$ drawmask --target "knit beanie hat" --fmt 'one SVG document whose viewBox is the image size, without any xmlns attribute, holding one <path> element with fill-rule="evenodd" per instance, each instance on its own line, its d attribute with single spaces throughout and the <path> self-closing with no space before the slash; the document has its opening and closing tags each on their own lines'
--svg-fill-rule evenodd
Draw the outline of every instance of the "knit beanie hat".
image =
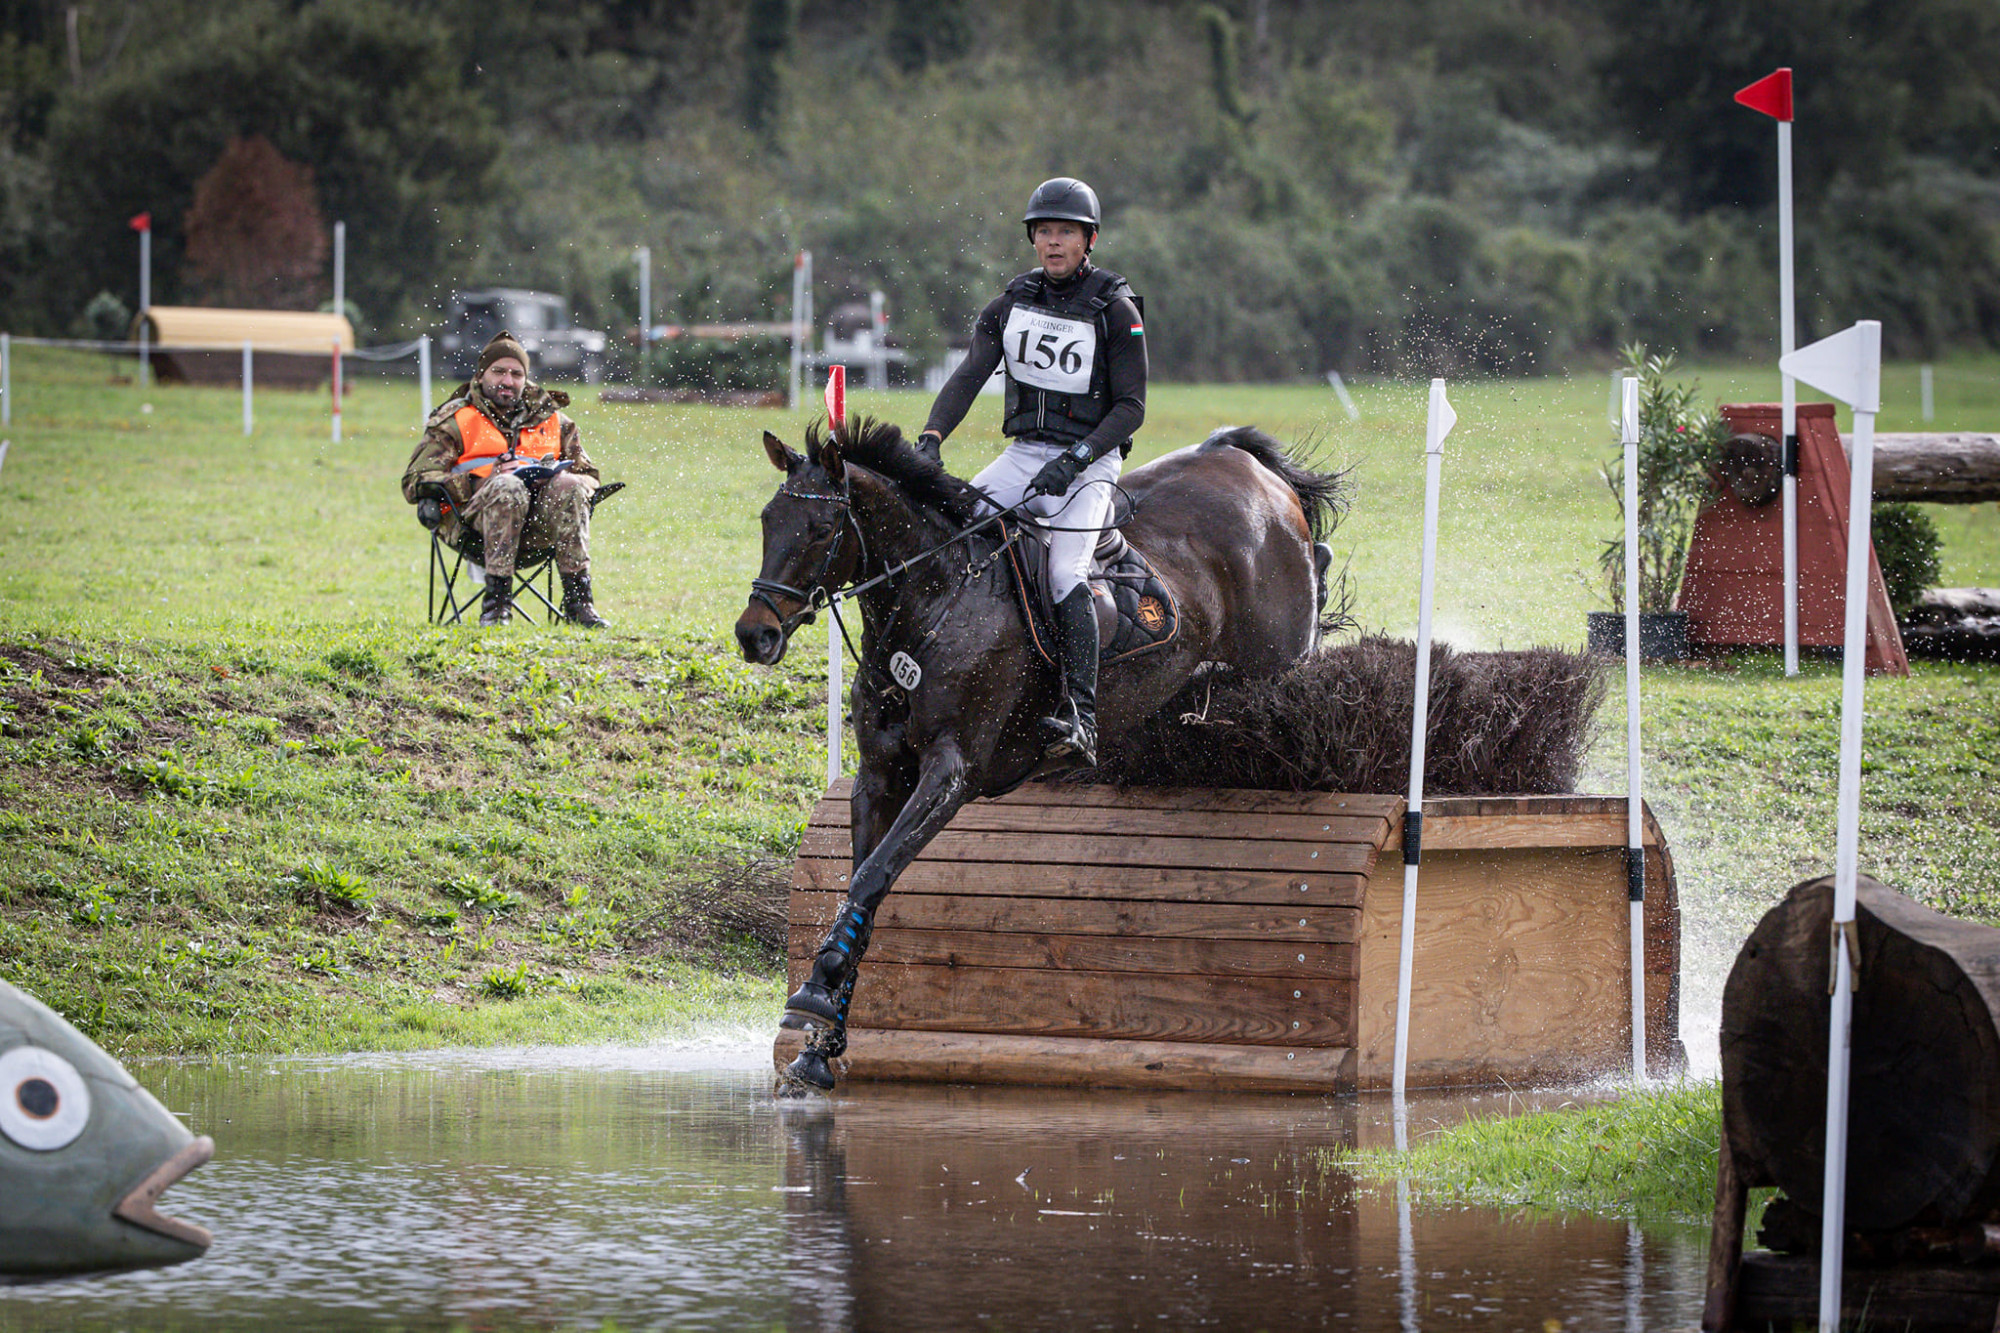
<svg viewBox="0 0 2000 1333">
<path fill-rule="evenodd" d="M 509 356 L 519 361 L 525 372 L 530 366 L 528 355 L 522 345 L 510 332 L 503 330 L 495 336 L 483 350 L 479 359 L 479 371 L 483 374 L 496 360 Z"/>
</svg>

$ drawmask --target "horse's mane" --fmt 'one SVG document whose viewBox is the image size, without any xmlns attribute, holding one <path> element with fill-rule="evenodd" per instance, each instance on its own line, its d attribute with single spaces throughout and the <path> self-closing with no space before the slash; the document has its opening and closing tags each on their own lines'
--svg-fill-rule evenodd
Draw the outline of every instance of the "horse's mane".
<svg viewBox="0 0 2000 1333">
<path fill-rule="evenodd" d="M 907 443 L 899 427 L 866 416 L 851 416 L 836 440 L 843 460 L 867 468 L 894 483 L 912 504 L 937 513 L 956 526 L 966 526 L 981 517 L 983 493 L 968 481 L 954 475 Z M 805 433 L 806 457 L 817 460 L 828 436 L 821 421 L 809 423 Z"/>
</svg>

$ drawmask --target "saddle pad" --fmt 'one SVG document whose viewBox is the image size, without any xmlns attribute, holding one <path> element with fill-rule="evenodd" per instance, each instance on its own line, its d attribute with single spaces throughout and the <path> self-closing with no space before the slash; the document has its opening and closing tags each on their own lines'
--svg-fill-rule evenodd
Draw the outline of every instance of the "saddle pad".
<svg viewBox="0 0 2000 1333">
<path fill-rule="evenodd" d="M 1094 600 L 1100 608 L 1100 666 L 1104 666 L 1163 647 L 1178 637 L 1179 610 L 1172 592 L 1139 550 L 1127 541 L 1114 563 L 1094 563 L 1089 581 Z M 1058 667 L 1038 568 L 1030 569 L 1040 562 L 1022 560 L 1020 534 L 1003 521 L 1001 525 L 1009 564 L 1020 604 L 1038 655 L 1052 667 Z M 1104 634 L 1102 608 L 1107 602 L 1116 610 L 1116 625 Z"/>
</svg>

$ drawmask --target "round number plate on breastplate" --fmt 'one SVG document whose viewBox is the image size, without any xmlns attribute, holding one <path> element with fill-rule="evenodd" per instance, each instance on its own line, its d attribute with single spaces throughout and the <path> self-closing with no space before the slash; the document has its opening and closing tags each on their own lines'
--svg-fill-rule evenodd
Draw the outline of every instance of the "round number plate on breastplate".
<svg viewBox="0 0 2000 1333">
<path fill-rule="evenodd" d="M 921 680 L 922 672 L 916 661 L 905 652 L 898 651 L 891 657 L 889 665 L 890 672 L 897 684 L 905 690 L 914 690 Z"/>
</svg>

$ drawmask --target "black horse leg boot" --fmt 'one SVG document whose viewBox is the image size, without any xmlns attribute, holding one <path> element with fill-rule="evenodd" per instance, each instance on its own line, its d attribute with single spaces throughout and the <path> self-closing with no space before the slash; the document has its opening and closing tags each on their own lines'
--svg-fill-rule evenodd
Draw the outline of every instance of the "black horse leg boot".
<svg viewBox="0 0 2000 1333">
<path fill-rule="evenodd" d="M 486 576 L 482 611 L 478 623 L 483 627 L 505 624 L 511 619 L 513 611 L 512 595 L 513 575 L 490 575 Z"/>
<path fill-rule="evenodd" d="M 1097 765 L 1095 696 L 1100 645 L 1096 608 L 1088 584 L 1075 587 L 1055 608 L 1055 637 L 1062 670 L 1065 695 L 1055 715 L 1042 720 L 1043 729 L 1051 737 L 1044 757 L 1086 769 Z"/>
<path fill-rule="evenodd" d="M 851 900 L 846 903 L 818 950 L 810 976 L 786 1002 L 786 1013 L 780 1025 L 797 1029 L 810 1020 L 830 1025 L 844 1024 L 845 1015 L 839 994 L 865 953 L 872 930 L 872 912 Z"/>
</svg>

